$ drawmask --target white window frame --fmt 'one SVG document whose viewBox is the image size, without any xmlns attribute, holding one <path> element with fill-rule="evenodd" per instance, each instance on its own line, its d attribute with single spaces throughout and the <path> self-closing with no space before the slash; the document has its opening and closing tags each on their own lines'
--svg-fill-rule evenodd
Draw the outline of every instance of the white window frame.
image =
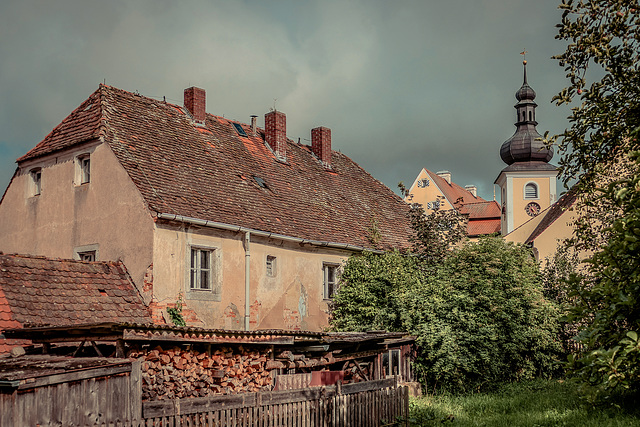
<svg viewBox="0 0 640 427">
<path fill-rule="evenodd" d="M 266 258 L 265 266 L 266 274 L 267 277 L 276 277 L 277 273 L 277 257 L 271 255 L 267 255 Z"/>
<path fill-rule="evenodd" d="M 213 258 L 214 250 L 209 248 L 204 248 L 192 246 L 189 251 L 190 255 L 189 260 L 189 289 L 191 292 L 206 291 L 210 292 L 213 288 L 213 275 L 214 271 L 213 266 Z M 203 280 L 204 275 L 206 272 L 206 278 Z M 204 264 L 202 260 L 207 260 Z"/>
<path fill-rule="evenodd" d="M 187 245 L 186 249 L 184 269 L 184 274 L 185 280 L 184 285 L 185 299 L 212 301 L 221 301 L 222 266 L 221 257 L 221 249 L 204 242 L 196 244 L 192 243 Z M 202 260 L 201 255 L 203 251 L 207 251 L 209 264 L 208 269 L 208 287 L 202 287 Z M 197 265 L 192 266 L 192 252 L 195 250 L 198 255 L 195 259 Z"/>
<path fill-rule="evenodd" d="M 75 181 L 77 186 L 91 183 L 91 157 L 89 153 L 85 153 L 77 156 L 76 159 L 76 179 Z"/>
<path fill-rule="evenodd" d="M 29 171 L 30 176 L 31 196 L 38 196 L 41 194 L 42 186 L 41 188 L 42 182 L 42 168 L 34 168 Z"/>
<path fill-rule="evenodd" d="M 340 277 L 340 265 L 333 263 L 323 263 L 323 297 L 326 301 L 332 299 L 335 294 L 336 293 Z M 330 271 L 333 270 L 333 281 L 329 280 L 330 278 Z"/>
<path fill-rule="evenodd" d="M 540 190 L 538 185 L 536 182 L 530 181 L 525 184 L 523 188 L 523 198 L 526 200 L 539 200 L 540 196 Z M 535 189 L 535 193 L 534 197 L 531 197 L 527 195 L 527 188 L 531 186 Z"/>
</svg>

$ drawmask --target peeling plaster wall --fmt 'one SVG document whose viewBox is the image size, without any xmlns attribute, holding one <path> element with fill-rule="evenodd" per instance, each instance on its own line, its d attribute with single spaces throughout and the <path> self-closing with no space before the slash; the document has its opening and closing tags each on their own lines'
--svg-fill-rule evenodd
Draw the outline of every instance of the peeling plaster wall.
<svg viewBox="0 0 640 427">
<path fill-rule="evenodd" d="M 193 324 L 213 328 L 244 329 L 245 288 L 245 263 L 244 234 L 186 225 L 182 227 L 158 223 L 155 232 L 154 275 L 154 298 L 160 305 L 174 303 L 181 291 L 185 297 L 185 308 L 194 310 L 200 322 Z M 323 299 L 323 263 L 342 264 L 349 252 L 289 243 L 252 236 L 250 250 L 250 329 L 279 328 L 309 330 L 320 330 L 328 325 L 328 301 Z M 214 274 L 220 285 L 219 298 L 189 294 L 190 245 L 214 249 L 218 269 Z M 272 276 L 267 276 L 267 256 L 276 257 Z"/>
<path fill-rule="evenodd" d="M 97 244 L 98 260 L 113 260 L 122 259 L 136 285 L 142 291 L 145 273 L 152 262 L 153 222 L 137 189 L 108 146 L 97 141 L 67 151 L 31 160 L 23 164 L 9 186 L 0 207 L 0 251 L 70 259 L 74 258 L 74 248 Z M 78 185 L 76 177 L 76 156 L 90 153 L 90 183 Z M 32 196 L 30 170 L 41 167 L 41 195 Z"/>
</svg>

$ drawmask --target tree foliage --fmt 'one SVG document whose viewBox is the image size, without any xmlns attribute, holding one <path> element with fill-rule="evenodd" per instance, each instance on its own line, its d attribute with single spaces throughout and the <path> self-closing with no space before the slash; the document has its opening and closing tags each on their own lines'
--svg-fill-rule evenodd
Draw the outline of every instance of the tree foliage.
<svg viewBox="0 0 640 427">
<path fill-rule="evenodd" d="M 352 256 L 347 260 L 333 307 L 331 325 L 335 330 L 356 330 L 381 329 L 406 331 L 417 336 L 418 356 L 414 366 L 426 387 L 458 391 L 474 390 L 491 387 L 500 382 L 551 374 L 559 345 L 557 338 L 557 308 L 544 298 L 539 272 L 528 248 L 503 241 L 499 238 L 485 238 L 476 243 L 467 243 L 451 250 L 436 263 L 433 258 L 391 252 L 380 255 L 368 253 Z"/>
<path fill-rule="evenodd" d="M 573 248 L 590 251 L 592 255 L 569 283 L 574 304 L 570 311 L 569 320 L 583 326 L 576 339 L 584 346 L 584 351 L 571 359 L 571 366 L 578 377 L 594 388 L 591 397 L 610 396 L 617 390 L 640 392 L 640 374 L 637 333 L 640 329 L 640 169 L 638 135 L 640 128 L 640 8 L 637 0 L 604 0 L 578 1 L 566 0 L 559 6 L 563 13 L 557 38 L 568 42 L 565 52 L 556 57 L 567 73 L 570 85 L 554 98 L 558 104 L 570 103 L 578 98 L 582 103 L 574 108 L 570 117 L 571 127 L 562 134 L 558 146 L 563 156 L 561 164 L 566 182 L 577 177 L 581 200 Z"/>
</svg>

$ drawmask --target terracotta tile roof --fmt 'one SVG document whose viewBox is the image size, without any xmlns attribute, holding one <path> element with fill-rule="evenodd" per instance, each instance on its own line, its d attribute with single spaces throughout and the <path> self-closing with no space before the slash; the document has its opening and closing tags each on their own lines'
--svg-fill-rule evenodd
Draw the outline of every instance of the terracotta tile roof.
<svg viewBox="0 0 640 427">
<path fill-rule="evenodd" d="M 430 176 L 432 180 L 438 187 L 451 205 L 455 205 L 460 198 L 463 204 L 485 201 L 484 199 L 473 195 L 467 190 L 453 182 L 450 183 L 446 180 L 435 173 L 425 169 Z"/>
<path fill-rule="evenodd" d="M 307 146 L 286 140 L 287 163 L 279 162 L 264 141 L 264 132 L 260 128 L 254 136 L 249 125 L 240 122 L 248 137 L 239 136 L 233 125 L 234 121 L 207 113 L 204 126 L 196 126 L 182 107 L 145 97 L 101 84 L 99 89 L 39 144 L 19 161 L 41 155 L 100 135 L 108 143 L 143 196 L 151 212 L 173 214 L 234 225 L 306 239 L 355 245 L 370 248 L 409 247 L 410 224 L 407 216 L 409 208 L 402 199 L 343 154 L 333 151 L 331 157 L 332 170 L 327 170 Z M 380 235 L 376 246 L 370 240 L 374 224 Z M 261 187 L 256 178 L 263 179 L 267 187 Z"/>
<path fill-rule="evenodd" d="M 48 325 L 58 326 L 100 321 L 107 322 L 150 322 L 148 311 L 122 263 L 118 262 L 90 262 L 56 259 L 34 256 L 0 254 L 0 330 L 29 326 Z"/>
<path fill-rule="evenodd" d="M 467 233 L 469 237 L 475 237 L 485 235 L 492 234 L 500 232 L 501 228 L 501 223 L 499 218 L 497 219 L 483 219 L 471 221 L 468 222 Z"/>
<path fill-rule="evenodd" d="M 575 187 L 566 193 L 555 203 L 546 210 L 543 218 L 534 230 L 530 236 L 526 239 L 525 243 L 531 243 L 568 210 L 573 206 L 577 198 Z"/>
<path fill-rule="evenodd" d="M 501 216 L 501 212 L 500 205 L 495 201 L 486 201 L 481 199 L 482 201 L 467 203 L 464 204 L 458 209 L 460 213 L 464 214 L 468 214 L 470 219 L 481 219 L 496 218 L 499 220 Z"/>
<path fill-rule="evenodd" d="M 57 126 L 35 147 L 17 160 L 19 162 L 64 149 L 71 146 L 96 139 L 100 136 L 100 128 L 102 113 L 99 92 L 96 91 Z"/>
</svg>

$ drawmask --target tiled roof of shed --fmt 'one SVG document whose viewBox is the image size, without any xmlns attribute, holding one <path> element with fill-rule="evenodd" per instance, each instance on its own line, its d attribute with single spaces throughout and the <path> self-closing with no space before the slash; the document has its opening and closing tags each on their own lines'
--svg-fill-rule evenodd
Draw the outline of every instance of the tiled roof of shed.
<svg viewBox="0 0 640 427">
<path fill-rule="evenodd" d="M 68 325 L 86 322 L 129 322 L 146 323 L 151 321 L 148 311 L 122 263 L 118 262 L 87 262 L 71 260 L 53 259 L 37 256 L 0 254 L 0 330 L 30 326 L 52 325 L 57 326 Z"/>
<path fill-rule="evenodd" d="M 107 142 L 143 196 L 151 212 L 172 214 L 233 225 L 305 239 L 354 245 L 370 248 L 409 247 L 410 224 L 407 216 L 409 208 L 402 199 L 343 154 L 333 151 L 331 157 L 331 169 L 326 169 L 308 146 L 286 140 L 287 163 L 279 162 L 264 141 L 264 132 L 259 128 L 254 136 L 249 125 L 240 122 L 248 137 L 240 136 L 233 126 L 234 121 L 207 113 L 204 126 L 194 124 L 187 112 L 180 106 L 156 100 L 100 84 L 99 89 L 93 94 L 20 161 L 43 155 L 100 136 Z M 374 225 L 380 234 L 376 245 L 371 243 Z M 263 179 L 267 187 L 260 186 L 255 178 Z"/>
</svg>

